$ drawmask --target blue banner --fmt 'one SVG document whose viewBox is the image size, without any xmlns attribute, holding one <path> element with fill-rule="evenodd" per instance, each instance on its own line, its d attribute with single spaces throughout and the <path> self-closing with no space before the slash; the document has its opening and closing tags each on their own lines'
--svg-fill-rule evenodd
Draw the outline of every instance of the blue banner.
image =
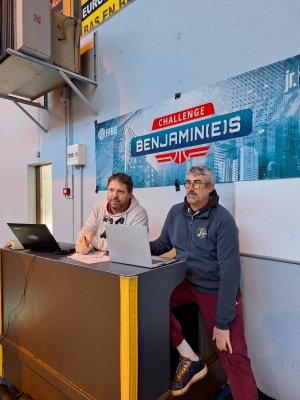
<svg viewBox="0 0 300 400">
<path fill-rule="evenodd" d="M 252 110 L 248 109 L 241 111 L 199 121 L 188 124 L 181 125 L 176 128 L 167 129 L 150 134 L 137 137 L 131 140 L 131 156 L 135 157 L 143 155 L 167 151 L 205 144 L 217 141 L 234 139 L 249 135 L 252 131 Z"/>
<path fill-rule="evenodd" d="M 95 125 L 96 184 L 100 190 L 106 190 L 108 176 L 117 171 L 130 174 L 136 188 L 174 185 L 175 178 L 181 185 L 184 181 L 187 169 L 193 165 L 206 164 L 215 170 L 217 182 L 223 182 L 300 177 L 300 56 L 296 56 L 182 95 L 180 99 L 171 99 L 151 106 Z"/>
</svg>

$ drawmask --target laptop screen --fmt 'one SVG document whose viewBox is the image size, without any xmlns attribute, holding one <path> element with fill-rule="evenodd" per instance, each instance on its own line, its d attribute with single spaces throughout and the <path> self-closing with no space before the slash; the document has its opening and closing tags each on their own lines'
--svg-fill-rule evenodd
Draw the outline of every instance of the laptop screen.
<svg viewBox="0 0 300 400">
<path fill-rule="evenodd" d="M 148 233 L 148 228 L 145 226 L 128 225 L 112 224 L 108 224 L 106 227 L 106 232 L 108 243 L 109 256 L 112 262 L 115 262 L 133 265 L 142 267 L 151 268 L 157 267 L 174 262 L 175 260 L 159 257 L 151 257 Z"/>
<path fill-rule="evenodd" d="M 45 224 L 34 224 L 12 223 L 8 223 L 8 225 L 16 237 L 25 249 L 29 249 L 33 251 L 41 252 L 58 253 L 62 250 L 59 245 Z"/>
</svg>

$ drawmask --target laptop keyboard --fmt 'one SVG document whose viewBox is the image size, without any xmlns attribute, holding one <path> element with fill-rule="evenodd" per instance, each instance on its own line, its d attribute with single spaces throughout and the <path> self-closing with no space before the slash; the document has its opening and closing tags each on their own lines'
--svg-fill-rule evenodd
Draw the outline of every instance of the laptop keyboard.
<svg viewBox="0 0 300 400">
<path fill-rule="evenodd" d="M 157 264 L 162 262 L 162 260 L 156 260 L 152 259 L 152 264 Z"/>
<path fill-rule="evenodd" d="M 59 242 L 59 244 L 58 242 L 60 248 L 62 249 L 60 250 L 73 250 L 75 249 L 75 245 L 70 243 Z"/>
</svg>

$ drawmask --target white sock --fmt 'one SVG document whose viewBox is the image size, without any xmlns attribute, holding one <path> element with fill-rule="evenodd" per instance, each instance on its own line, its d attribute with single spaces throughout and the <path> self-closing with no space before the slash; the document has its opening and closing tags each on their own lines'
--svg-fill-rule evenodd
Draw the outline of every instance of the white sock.
<svg viewBox="0 0 300 400">
<path fill-rule="evenodd" d="M 199 357 L 197 355 L 186 341 L 185 339 L 184 339 L 181 344 L 177 347 L 177 351 L 178 350 L 180 355 L 184 357 L 188 358 L 193 361 L 199 361 Z"/>
</svg>

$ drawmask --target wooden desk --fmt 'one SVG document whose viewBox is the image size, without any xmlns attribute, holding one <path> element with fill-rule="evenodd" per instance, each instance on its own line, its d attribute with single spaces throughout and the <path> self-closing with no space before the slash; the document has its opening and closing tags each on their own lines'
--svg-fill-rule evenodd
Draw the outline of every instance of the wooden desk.
<svg viewBox="0 0 300 400">
<path fill-rule="evenodd" d="M 20 391 L 26 392 L 36 400 L 64 400 L 68 399 L 125 400 L 133 399 L 148 400 L 157 400 L 169 392 L 170 382 L 169 319 L 169 299 L 173 289 L 185 278 L 185 262 L 179 262 L 153 270 L 108 262 L 89 265 L 74 261 L 64 256 L 35 256 L 30 252 L 1 249 L 2 322 L 3 333 L 7 331 L 9 321 L 9 329 L 3 341 L 3 378 Z M 22 298 L 27 274 L 28 274 L 26 293 L 19 307 L 10 315 Z"/>
</svg>

